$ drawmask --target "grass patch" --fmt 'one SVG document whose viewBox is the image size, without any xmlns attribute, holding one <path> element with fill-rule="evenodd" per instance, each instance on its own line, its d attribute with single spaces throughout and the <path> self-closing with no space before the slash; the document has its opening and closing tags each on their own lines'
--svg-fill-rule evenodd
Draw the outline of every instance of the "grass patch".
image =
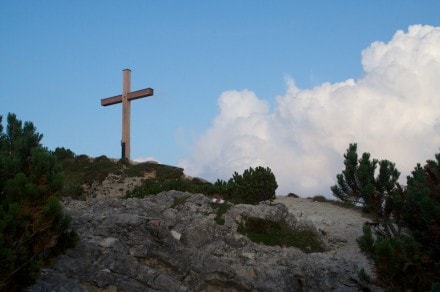
<svg viewBox="0 0 440 292">
<path fill-rule="evenodd" d="M 118 163 L 111 160 L 105 156 L 101 156 L 94 159 L 89 157 L 85 155 L 80 155 L 73 158 L 68 158 L 60 161 L 64 171 L 65 177 L 70 183 L 85 184 L 90 184 L 95 181 L 98 182 L 102 182 L 106 178 L 109 173 L 120 174 L 122 173 L 121 167 Z"/>
<path fill-rule="evenodd" d="M 317 235 L 312 231 L 307 229 L 295 230 L 291 229 L 286 222 L 276 222 L 260 218 L 248 217 L 239 226 L 237 231 L 242 234 L 247 236 L 251 241 L 271 246 L 279 246 L 296 247 L 307 253 L 318 252 L 323 252 L 325 249 Z"/>
<path fill-rule="evenodd" d="M 142 185 L 136 187 L 132 190 L 126 193 L 126 197 L 139 197 L 141 198 L 150 195 L 154 195 L 159 193 L 163 191 L 169 191 L 173 190 L 178 191 L 194 193 L 200 193 L 204 194 L 208 196 L 213 193 L 214 186 L 210 183 L 204 182 L 198 179 L 194 179 L 190 180 L 182 178 L 176 179 L 148 179 L 143 181 Z"/>
<path fill-rule="evenodd" d="M 316 202 L 320 202 L 327 203 L 343 208 L 350 209 L 361 212 L 363 216 L 369 219 L 373 219 L 375 218 L 375 214 L 364 208 L 360 206 L 357 206 L 347 202 L 345 202 L 338 200 L 327 199 L 327 198 L 321 195 L 317 195 L 317 196 L 307 198 Z"/>
<path fill-rule="evenodd" d="M 63 195 L 69 197 L 70 197 L 76 200 L 86 200 L 86 195 L 85 197 L 84 188 L 80 185 L 76 184 L 70 185 L 72 184 L 64 184 L 63 189 Z"/>
<path fill-rule="evenodd" d="M 110 159 L 105 156 L 101 156 L 93 159 L 85 155 L 78 155 L 80 156 L 69 157 L 65 157 L 59 160 L 63 169 L 65 182 L 65 188 L 63 193 L 65 196 L 82 197 L 83 185 L 91 185 L 95 182 L 100 183 L 105 180 L 109 173 L 117 174 L 118 175 L 122 174 L 122 165 Z"/>
<path fill-rule="evenodd" d="M 145 173 L 150 171 L 150 168 L 148 163 L 141 163 L 132 165 L 128 163 L 127 162 L 126 167 L 123 172 L 127 177 L 143 177 Z"/>
<path fill-rule="evenodd" d="M 184 173 L 182 168 L 166 165 L 160 164 L 153 162 L 142 162 L 144 163 L 129 164 L 131 163 L 126 164 L 126 167 L 123 172 L 126 176 L 131 177 L 142 177 L 145 173 L 156 172 L 156 179 L 178 179 L 183 177 Z"/>
<path fill-rule="evenodd" d="M 330 202 L 330 200 L 329 200 L 325 197 L 321 195 L 317 195 L 311 198 L 308 199 L 315 201 L 316 202 Z"/>
<path fill-rule="evenodd" d="M 185 204 L 187 200 L 189 197 L 189 195 L 185 195 L 187 196 L 183 196 L 174 198 L 173 204 L 171 205 L 172 206 L 170 207 L 175 209 L 179 206 Z"/>
<path fill-rule="evenodd" d="M 65 181 L 65 186 L 63 195 L 78 198 L 83 198 L 84 186 L 90 186 L 94 183 L 100 184 L 106 179 L 109 174 L 121 175 L 120 183 L 127 177 L 144 177 L 145 173 L 155 172 L 156 176 L 155 180 L 150 181 L 141 189 L 135 190 L 131 196 L 141 197 L 151 194 L 156 194 L 164 190 L 169 190 L 174 189 L 179 190 L 183 190 L 187 187 L 183 179 L 184 173 L 182 168 L 160 164 L 152 162 L 137 163 L 133 164 L 125 159 L 117 160 L 108 158 L 105 156 L 101 156 L 94 158 L 89 157 L 86 155 L 76 155 L 68 149 L 61 148 L 54 151 L 57 158 L 63 169 Z"/>
<path fill-rule="evenodd" d="M 219 225 L 224 225 L 225 221 L 224 217 L 223 215 L 230 209 L 232 205 L 225 203 L 220 204 L 218 203 L 211 202 L 210 205 L 213 209 L 217 210 L 216 216 L 214 220 Z"/>
</svg>

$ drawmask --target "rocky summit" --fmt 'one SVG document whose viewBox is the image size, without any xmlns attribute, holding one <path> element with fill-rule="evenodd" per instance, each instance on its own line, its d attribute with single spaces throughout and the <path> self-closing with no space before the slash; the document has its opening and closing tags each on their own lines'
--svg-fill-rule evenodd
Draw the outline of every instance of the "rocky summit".
<svg viewBox="0 0 440 292">
<path fill-rule="evenodd" d="M 284 204 L 263 202 L 258 205 L 232 205 L 224 215 L 222 223 L 216 222 L 217 212 L 209 198 L 204 195 L 173 191 L 143 198 L 99 197 L 81 201 L 68 198 L 63 201 L 66 212 L 72 217 L 74 226 L 81 238 L 77 246 L 55 259 L 50 267 L 43 269 L 39 280 L 28 291 L 358 291 L 352 280 L 357 278 L 358 263 L 343 257 L 337 257 L 333 252 L 306 253 L 295 247 L 268 246 L 255 243 L 236 230 L 244 218 L 252 217 L 285 222 L 293 228 L 301 228 L 301 224 Z"/>
</svg>

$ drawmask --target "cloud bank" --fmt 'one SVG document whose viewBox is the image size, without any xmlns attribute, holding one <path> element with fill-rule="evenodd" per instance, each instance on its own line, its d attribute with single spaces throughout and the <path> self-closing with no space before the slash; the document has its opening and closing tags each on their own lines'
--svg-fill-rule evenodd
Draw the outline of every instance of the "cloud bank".
<svg viewBox="0 0 440 292">
<path fill-rule="evenodd" d="M 401 172 L 403 181 L 418 162 L 423 163 L 439 152 L 440 138 L 440 27 L 413 25 L 406 32 L 399 30 L 388 43 L 374 42 L 362 52 L 363 77 L 358 80 L 349 79 L 338 83 L 325 83 L 311 89 L 299 89 L 292 78 L 286 78 L 287 90 L 284 95 L 276 97 L 272 109 L 268 102 L 259 98 L 250 90 L 223 92 L 218 100 L 219 112 L 209 129 L 196 141 L 190 156 L 179 162 L 187 174 L 202 177 L 214 181 L 218 178 L 229 179 L 234 171 L 241 172 L 251 166 L 268 166 L 275 173 L 279 187 L 276 194 L 284 195 L 293 192 L 302 196 L 331 195 L 330 186 L 335 183 L 335 176 L 343 169 L 343 156 L 350 142 L 358 142 L 358 153 L 370 152 L 374 158 L 392 160 Z"/>
</svg>

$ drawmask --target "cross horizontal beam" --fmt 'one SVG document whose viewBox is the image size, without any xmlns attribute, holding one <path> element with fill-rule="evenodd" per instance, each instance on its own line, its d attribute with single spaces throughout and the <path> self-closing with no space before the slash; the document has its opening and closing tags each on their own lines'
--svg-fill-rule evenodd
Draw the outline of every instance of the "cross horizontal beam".
<svg viewBox="0 0 440 292">
<path fill-rule="evenodd" d="M 152 96 L 153 94 L 153 89 L 151 88 L 145 88 L 147 89 L 137 90 L 139 91 L 128 92 L 127 96 L 127 100 L 129 101 L 145 97 Z M 103 106 L 107 106 L 119 103 L 123 102 L 122 101 L 122 95 L 118 95 L 112 97 L 101 99 L 101 105 Z"/>
</svg>

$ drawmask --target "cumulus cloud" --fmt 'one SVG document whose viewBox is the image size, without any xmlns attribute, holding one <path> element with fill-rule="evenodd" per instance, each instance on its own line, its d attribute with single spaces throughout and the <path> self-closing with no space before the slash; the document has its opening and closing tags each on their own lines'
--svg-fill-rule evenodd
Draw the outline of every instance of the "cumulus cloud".
<svg viewBox="0 0 440 292">
<path fill-rule="evenodd" d="M 358 153 L 369 152 L 377 159 L 388 159 L 395 162 L 404 179 L 418 162 L 423 163 L 440 151 L 440 27 L 413 25 L 406 32 L 398 30 L 388 43 L 374 42 L 362 52 L 362 63 L 365 74 L 358 80 L 351 79 L 336 83 L 326 83 L 311 89 L 299 89 L 292 78 L 286 78 L 287 90 L 284 95 L 275 97 L 273 109 L 266 100 L 259 98 L 250 90 L 224 92 L 218 99 L 219 113 L 210 127 L 195 143 L 191 156 L 179 162 L 188 174 L 213 180 L 230 178 L 234 171 L 240 172 L 251 166 L 269 166 L 277 178 L 279 186 L 277 193 L 282 195 L 292 192 L 305 196 L 320 194 L 330 196 L 330 186 L 335 183 L 335 176 L 343 169 L 343 155 L 349 143 L 358 142 Z"/>
</svg>

